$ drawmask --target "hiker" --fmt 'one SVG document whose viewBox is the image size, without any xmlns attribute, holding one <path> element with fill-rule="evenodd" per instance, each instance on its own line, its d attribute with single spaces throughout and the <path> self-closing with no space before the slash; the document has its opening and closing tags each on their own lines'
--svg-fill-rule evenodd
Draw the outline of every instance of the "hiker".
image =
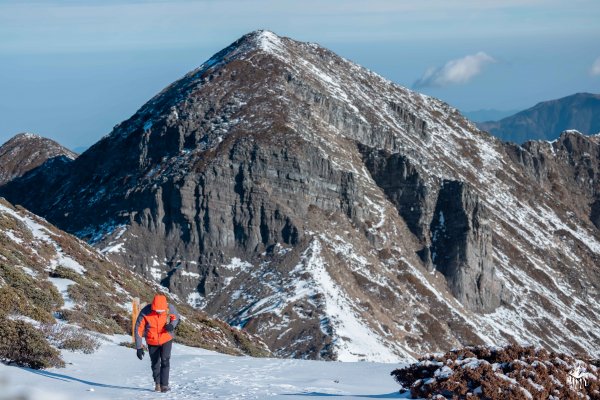
<svg viewBox="0 0 600 400">
<path fill-rule="evenodd" d="M 165 392 L 169 391 L 169 378 L 170 358 L 175 328 L 179 322 L 180 318 L 178 313 L 174 305 L 168 304 L 165 296 L 161 294 L 156 294 L 151 304 L 146 305 L 140 312 L 135 325 L 135 343 L 137 351 L 137 356 L 141 361 L 144 356 L 142 337 L 145 337 L 150 357 L 153 377 L 155 384 L 155 391 L 161 392 Z"/>
</svg>

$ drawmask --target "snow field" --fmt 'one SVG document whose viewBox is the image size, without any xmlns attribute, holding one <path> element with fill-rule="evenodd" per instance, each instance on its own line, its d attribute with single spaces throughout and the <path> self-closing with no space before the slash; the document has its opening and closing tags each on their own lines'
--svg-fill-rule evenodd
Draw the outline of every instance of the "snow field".
<svg viewBox="0 0 600 400">
<path fill-rule="evenodd" d="M 263 399 L 267 398 L 298 399 L 317 397 L 338 397 L 346 399 L 377 398 L 408 398 L 398 393 L 400 387 L 389 374 L 400 364 L 369 363 L 365 362 L 346 363 L 288 359 L 271 359 L 229 356 L 201 349 L 174 344 L 171 362 L 171 391 L 168 395 L 152 392 L 153 386 L 148 353 L 141 362 L 136 358 L 135 351 L 118 345 L 117 343 L 131 339 L 123 334 L 107 338 L 98 351 L 90 355 L 63 351 L 63 356 L 67 364 L 66 368 L 37 371 L 0 364 L 0 400 L 19 398 L 42 400 L 106 400 L 155 399 L 168 398 L 173 400 L 190 399 Z"/>
</svg>

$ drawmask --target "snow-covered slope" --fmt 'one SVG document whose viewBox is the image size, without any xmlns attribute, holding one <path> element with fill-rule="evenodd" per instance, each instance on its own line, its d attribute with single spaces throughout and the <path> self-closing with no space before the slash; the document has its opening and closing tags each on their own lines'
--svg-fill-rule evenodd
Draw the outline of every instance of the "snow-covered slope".
<svg viewBox="0 0 600 400">
<path fill-rule="evenodd" d="M 504 143 L 479 130 L 450 105 L 402 87 L 315 44 L 299 42 L 259 30 L 246 35 L 162 91 L 71 164 L 67 179 L 47 185 L 40 181 L 14 181 L 1 190 L 23 204 L 175 292 L 191 304 L 263 338 L 277 355 L 321 359 L 388 361 L 469 344 L 527 342 L 566 352 L 598 352 L 600 313 L 600 139 L 566 131 L 555 143 L 535 142 L 520 146 Z"/>
<path fill-rule="evenodd" d="M 38 371 L 0 365 L 0 400 L 19 398 L 25 400 L 120 400 L 168 398 L 173 400 L 194 399 L 300 399 L 337 396 L 347 399 L 360 398 L 407 398 L 398 394 L 399 387 L 389 374 L 398 364 L 354 363 L 333 363 L 318 361 L 258 358 L 230 356 L 175 344 L 171 361 L 171 382 L 172 392 L 168 394 L 154 393 L 149 361 L 146 356 L 141 362 L 137 359 L 133 350 L 117 345 L 128 337 L 108 337 L 97 352 L 91 355 L 64 352 L 63 356 L 68 363 L 67 368 Z"/>
</svg>

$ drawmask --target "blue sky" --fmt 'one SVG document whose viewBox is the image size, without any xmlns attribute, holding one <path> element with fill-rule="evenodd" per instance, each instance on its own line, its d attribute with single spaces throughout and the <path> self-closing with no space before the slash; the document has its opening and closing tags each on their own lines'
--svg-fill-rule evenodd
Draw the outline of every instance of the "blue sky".
<svg viewBox="0 0 600 400">
<path fill-rule="evenodd" d="M 168 0 L 119 0 L 56 1 L 0 0 L 0 143 L 21 131 L 28 131 L 52 138 L 69 147 L 88 146 L 110 131 L 114 125 L 133 114 L 142 104 L 164 87 L 245 33 L 257 29 L 269 29 L 280 35 L 318 43 L 400 84 L 440 98 L 465 111 L 489 108 L 504 110 L 528 108 L 538 102 L 581 92 L 600 92 L 600 0 L 505 0 L 335 1 Z"/>
</svg>

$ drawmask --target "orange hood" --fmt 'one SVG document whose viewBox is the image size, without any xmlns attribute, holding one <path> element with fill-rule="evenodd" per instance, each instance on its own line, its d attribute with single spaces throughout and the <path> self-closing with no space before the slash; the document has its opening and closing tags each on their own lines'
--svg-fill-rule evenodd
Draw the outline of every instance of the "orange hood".
<svg viewBox="0 0 600 400">
<path fill-rule="evenodd" d="M 167 301 L 166 296 L 160 294 L 156 294 L 152 302 L 151 308 L 153 311 L 160 310 L 167 311 L 168 309 Z"/>
</svg>

